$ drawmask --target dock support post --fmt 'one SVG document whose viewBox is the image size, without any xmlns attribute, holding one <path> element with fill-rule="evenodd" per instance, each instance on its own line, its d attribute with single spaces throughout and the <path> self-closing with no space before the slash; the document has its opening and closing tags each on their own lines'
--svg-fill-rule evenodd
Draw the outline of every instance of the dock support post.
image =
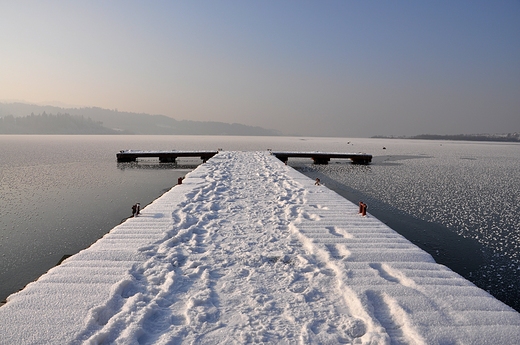
<svg viewBox="0 0 520 345">
<path fill-rule="evenodd" d="M 314 164 L 327 165 L 330 160 L 330 158 L 328 157 L 312 157 Z"/>
<path fill-rule="evenodd" d="M 282 155 L 275 155 L 278 159 L 282 161 L 286 166 L 288 161 L 288 156 Z"/>
<path fill-rule="evenodd" d="M 117 162 L 120 163 L 136 162 L 137 161 L 137 157 L 133 157 L 132 156 L 128 157 L 117 157 Z"/>
<path fill-rule="evenodd" d="M 160 163 L 176 163 L 176 158 L 178 157 L 164 156 L 159 156 L 159 159 Z"/>
</svg>

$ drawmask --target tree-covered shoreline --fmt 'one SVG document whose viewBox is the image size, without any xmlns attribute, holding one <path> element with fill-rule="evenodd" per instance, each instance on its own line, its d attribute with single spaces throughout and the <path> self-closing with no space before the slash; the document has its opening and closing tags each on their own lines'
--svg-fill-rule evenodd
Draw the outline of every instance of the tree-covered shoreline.
<svg viewBox="0 0 520 345">
<path fill-rule="evenodd" d="M 250 126 L 237 123 L 229 123 L 210 121 L 177 120 L 168 116 L 139 113 L 106 109 L 96 107 L 74 108 L 64 108 L 21 103 L 0 103 L 0 134 L 126 134 L 149 135 L 226 135 L 261 136 L 276 136 L 282 134 L 277 130 L 268 129 L 256 126 Z M 44 118 L 38 119 L 30 118 L 35 114 L 47 115 L 48 114 L 64 114 L 74 117 L 75 121 L 85 125 L 85 131 L 78 130 L 75 125 L 69 124 L 56 133 L 58 129 L 54 129 L 50 126 L 56 119 Z M 22 117 L 29 118 L 22 121 L 34 123 L 40 121 L 44 122 L 47 129 L 44 133 L 39 128 L 29 124 L 22 126 L 13 124 L 13 120 Z M 3 129 L 2 117 L 6 128 L 8 123 L 10 133 Z M 83 117 L 83 121 L 77 117 Z"/>
<path fill-rule="evenodd" d="M 410 139 L 433 140 L 444 140 L 467 141 L 480 141 L 503 142 L 520 142 L 520 133 L 516 132 L 515 133 L 495 134 L 468 134 L 446 135 L 424 134 L 413 136 L 373 136 L 372 138 L 399 139 Z"/>
<path fill-rule="evenodd" d="M 11 115 L 0 117 L 0 134 L 90 134 L 130 134 L 104 127 L 102 122 L 76 115 L 71 115 L 67 113 L 48 114 L 44 112 L 35 116 L 34 112 L 30 115 L 21 117 L 15 117 Z"/>
</svg>

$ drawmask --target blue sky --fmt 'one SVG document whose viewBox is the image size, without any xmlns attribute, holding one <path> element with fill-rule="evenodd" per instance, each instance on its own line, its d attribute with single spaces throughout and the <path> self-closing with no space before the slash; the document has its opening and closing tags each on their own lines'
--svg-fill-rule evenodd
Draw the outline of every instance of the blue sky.
<svg viewBox="0 0 520 345">
<path fill-rule="evenodd" d="M 377 135 L 412 135 L 426 133 L 444 134 L 520 132 L 520 1 L 133 1 L 37 1 L 1 2 L 0 11 L 0 100 L 99 107 L 171 116 L 177 119 L 232 122 L 278 129 L 286 134 L 359 137 Z"/>
</svg>

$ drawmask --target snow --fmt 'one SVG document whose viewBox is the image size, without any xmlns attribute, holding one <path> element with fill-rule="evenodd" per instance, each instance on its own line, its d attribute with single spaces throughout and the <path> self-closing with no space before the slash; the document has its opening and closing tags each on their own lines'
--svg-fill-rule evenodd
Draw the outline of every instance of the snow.
<svg viewBox="0 0 520 345">
<path fill-rule="evenodd" d="M 430 256 L 369 214 L 364 217 L 358 214 L 357 206 L 285 165 L 267 152 L 221 152 L 186 176 L 183 182 L 143 209 L 141 216 L 128 219 L 89 248 L 69 258 L 20 292 L 9 296 L 7 304 L 0 308 L 0 344 L 240 344 L 249 343 L 304 344 L 514 344 L 520 343 L 520 314 L 442 265 L 437 265 Z"/>
</svg>

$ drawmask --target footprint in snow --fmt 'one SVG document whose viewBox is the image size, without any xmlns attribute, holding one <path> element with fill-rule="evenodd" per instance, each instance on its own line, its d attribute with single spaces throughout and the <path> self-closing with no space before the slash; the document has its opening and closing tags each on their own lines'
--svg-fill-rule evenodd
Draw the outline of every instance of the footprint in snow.
<svg viewBox="0 0 520 345">
<path fill-rule="evenodd" d="M 323 206 L 319 204 L 317 205 L 309 205 L 312 207 L 322 210 L 328 210 L 330 209 L 326 206 Z"/>
<path fill-rule="evenodd" d="M 303 217 L 308 220 L 319 221 L 321 220 L 321 217 L 320 216 L 316 214 L 311 214 L 305 213 L 304 212 Z"/>
</svg>

